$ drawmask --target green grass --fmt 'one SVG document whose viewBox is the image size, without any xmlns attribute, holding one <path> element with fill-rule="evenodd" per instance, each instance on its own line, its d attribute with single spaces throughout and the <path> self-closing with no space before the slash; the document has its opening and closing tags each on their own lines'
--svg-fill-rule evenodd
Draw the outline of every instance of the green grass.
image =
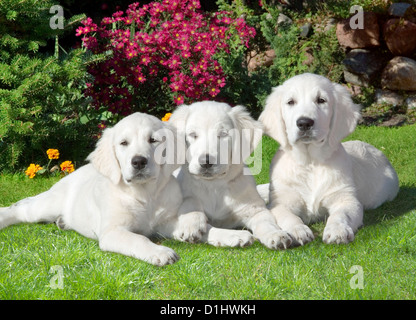
<svg viewBox="0 0 416 320">
<path fill-rule="evenodd" d="M 174 265 L 158 268 L 129 257 L 100 251 L 96 241 L 85 238 L 72 231 L 62 231 L 52 224 L 16 225 L 0 231 L 0 299 L 416 299 L 416 293 L 416 134 L 416 125 L 397 128 L 360 127 L 347 139 L 359 139 L 370 143 L 383 150 L 398 172 L 402 189 L 395 200 L 365 214 L 365 227 L 359 230 L 354 242 L 347 245 L 325 245 L 321 239 L 324 223 L 311 225 L 317 239 L 308 245 L 283 251 L 270 251 L 258 243 L 246 248 L 216 248 L 203 244 L 188 244 L 170 240 L 162 241 L 163 245 L 173 248 L 181 256 L 181 260 Z M 0 206 L 6 206 L 20 199 L 48 189 L 57 179 L 39 179 L 29 180 L 20 175 L 0 175 Z M 268 181 L 268 165 L 278 145 L 270 139 L 264 138 L 262 146 L 263 156 L 263 170 L 256 178 L 260 184 Z M 357 274 L 348 272 L 355 265 L 362 266 L 364 289 L 352 289 L 349 282 Z M 58 273 L 50 271 L 52 266 L 60 266 L 63 277 L 63 289 L 54 286 Z"/>
</svg>

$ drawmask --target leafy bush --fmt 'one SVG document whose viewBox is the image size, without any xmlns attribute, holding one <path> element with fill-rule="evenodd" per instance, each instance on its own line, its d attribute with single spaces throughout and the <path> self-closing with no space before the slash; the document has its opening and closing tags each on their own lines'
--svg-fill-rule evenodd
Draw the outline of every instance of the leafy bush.
<svg viewBox="0 0 416 320">
<path fill-rule="evenodd" d="M 48 39 L 56 40 L 56 46 L 59 50 L 59 37 L 65 30 L 50 28 L 49 23 L 52 16 L 48 10 L 54 3 L 49 0 L 38 1 L 33 0 L 5 0 L 0 2 L 0 148 L 0 170 L 13 170 L 27 166 L 27 162 L 43 160 L 45 152 L 48 148 L 59 147 L 64 157 L 79 159 L 85 157 L 91 137 L 96 125 L 91 122 L 89 126 L 82 125 L 81 119 L 86 113 L 88 105 L 83 95 L 86 74 L 82 49 L 75 50 L 68 54 L 61 54 L 57 49 L 49 55 L 38 53 L 39 48 L 46 45 Z M 77 16 L 65 21 L 68 28 L 82 17 Z"/>
<path fill-rule="evenodd" d="M 77 36 L 83 36 L 83 45 L 96 56 L 97 62 L 89 66 L 88 71 L 95 79 L 87 86 L 86 95 L 91 97 L 96 108 L 106 108 L 114 114 L 126 115 L 134 111 L 140 111 L 160 115 L 172 110 L 174 105 L 195 101 L 214 98 L 226 84 L 227 76 L 218 60 L 225 55 L 235 56 L 239 54 L 244 46 L 248 46 L 249 39 L 254 36 L 254 29 L 248 26 L 242 18 L 231 18 L 229 12 L 217 12 L 210 15 L 199 11 L 200 5 L 199 0 L 189 0 L 175 1 L 165 0 L 161 2 L 152 2 L 141 7 L 136 3 L 131 4 L 125 13 L 121 11 L 115 13 L 110 17 L 103 18 L 99 26 L 89 18 L 83 21 L 84 26 L 77 29 Z"/>
</svg>

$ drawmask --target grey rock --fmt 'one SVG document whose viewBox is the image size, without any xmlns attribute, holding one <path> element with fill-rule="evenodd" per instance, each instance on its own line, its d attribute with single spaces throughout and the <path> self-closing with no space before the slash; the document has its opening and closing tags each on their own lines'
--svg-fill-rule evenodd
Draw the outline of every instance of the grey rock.
<svg viewBox="0 0 416 320">
<path fill-rule="evenodd" d="M 300 36 L 304 38 L 307 38 L 311 32 L 312 28 L 312 25 L 310 23 L 306 23 L 300 27 Z"/>
<path fill-rule="evenodd" d="M 344 75 L 346 81 L 358 85 L 363 86 L 367 86 L 371 84 L 379 75 L 384 66 L 387 64 L 388 58 L 375 51 L 364 49 L 354 49 L 349 52 L 346 57 L 342 62 L 345 68 Z"/>
<path fill-rule="evenodd" d="M 369 82 L 362 77 L 363 76 L 347 71 L 349 70 L 344 70 L 344 77 L 345 81 L 351 84 L 355 84 L 354 85 L 367 87 L 369 86 Z"/>
<path fill-rule="evenodd" d="M 396 92 L 392 91 L 386 90 L 377 89 L 375 93 L 375 99 L 376 103 L 381 104 L 383 103 L 395 106 L 400 106 L 404 104 L 405 98 L 401 95 Z"/>
<path fill-rule="evenodd" d="M 405 99 L 405 104 L 406 104 L 408 109 L 416 109 L 416 94 L 414 95 L 408 96 L 406 100 Z"/>
<path fill-rule="evenodd" d="M 280 12 L 277 20 L 277 25 L 286 24 L 292 24 L 293 22 L 293 20 L 287 16 L 281 13 Z"/>
<path fill-rule="evenodd" d="M 383 122 L 380 126 L 385 127 L 394 127 L 403 125 L 406 122 L 407 118 L 405 115 L 401 114 L 395 114 L 388 120 Z"/>
</svg>

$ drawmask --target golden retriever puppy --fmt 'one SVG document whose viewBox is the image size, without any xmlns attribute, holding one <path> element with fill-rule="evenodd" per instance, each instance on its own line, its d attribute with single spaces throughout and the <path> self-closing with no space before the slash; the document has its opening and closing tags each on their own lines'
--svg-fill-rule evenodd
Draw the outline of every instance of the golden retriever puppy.
<svg viewBox="0 0 416 320">
<path fill-rule="evenodd" d="M 197 234 L 187 231 L 184 236 L 177 234 L 176 238 L 181 238 L 185 241 L 195 242 L 200 240 L 216 246 L 241 246 L 250 245 L 253 241 L 253 236 L 249 231 L 233 229 L 245 227 L 252 231 L 255 238 L 267 247 L 272 249 L 285 248 L 291 244 L 291 237 L 287 232 L 280 230 L 271 214 L 256 189 L 255 181 L 249 170 L 243 162 L 249 156 L 261 139 L 262 135 L 262 128 L 259 122 L 255 121 L 242 106 L 231 107 L 227 104 L 211 101 L 205 101 L 187 105 L 183 105 L 175 111 L 169 121 L 185 136 L 187 149 L 185 163 L 179 173 L 178 178 L 184 197 L 184 201 L 179 210 L 180 220 L 192 220 L 189 224 L 193 230 L 207 230 Z M 180 226 L 187 226 L 185 222 Z"/>
<path fill-rule="evenodd" d="M 371 209 L 395 198 L 399 189 L 398 176 L 388 160 L 378 149 L 364 142 L 356 141 L 341 143 L 342 139 L 353 132 L 360 117 L 359 106 L 353 103 L 347 90 L 339 84 L 333 83 L 324 77 L 307 73 L 293 77 L 274 89 L 267 100 L 265 108 L 259 119 L 263 124 L 267 134 L 279 142 L 280 147 L 271 164 L 270 177 L 269 207 L 281 228 L 291 234 L 298 244 L 302 245 L 314 239 L 313 232 L 305 225 L 327 219 L 322 239 L 326 243 L 346 243 L 353 241 L 355 232 L 363 223 L 363 209 Z"/>
<path fill-rule="evenodd" d="M 158 266 L 174 263 L 180 258 L 172 249 L 154 243 L 147 238 L 158 234 L 171 239 L 178 225 L 177 212 L 182 202 L 182 194 L 178 183 L 171 173 L 178 167 L 172 160 L 169 164 L 163 156 L 165 154 L 175 154 L 176 136 L 174 128 L 154 117 L 146 114 L 136 113 L 123 119 L 113 127 L 105 130 L 95 149 L 88 157 L 91 163 L 84 166 L 62 179 L 49 190 L 36 196 L 24 199 L 7 208 L 0 208 L 0 229 L 16 223 L 56 222 L 62 229 L 71 229 L 89 238 L 98 239 L 101 250 L 110 251 L 137 258 Z"/>
</svg>

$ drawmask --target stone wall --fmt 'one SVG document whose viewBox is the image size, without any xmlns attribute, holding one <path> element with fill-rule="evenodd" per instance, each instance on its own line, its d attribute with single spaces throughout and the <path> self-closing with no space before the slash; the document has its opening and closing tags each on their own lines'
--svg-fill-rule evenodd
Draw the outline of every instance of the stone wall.
<svg viewBox="0 0 416 320">
<path fill-rule="evenodd" d="M 353 91 L 360 87 L 375 86 L 376 90 L 375 95 L 375 102 L 399 106 L 409 109 L 416 109 L 416 6 L 408 3 L 393 3 L 386 13 L 364 12 L 363 17 L 364 24 L 363 28 L 351 29 L 350 24 L 351 17 L 338 22 L 336 32 L 339 43 L 346 50 L 346 56 L 343 61 L 345 81 L 352 85 Z"/>
</svg>

